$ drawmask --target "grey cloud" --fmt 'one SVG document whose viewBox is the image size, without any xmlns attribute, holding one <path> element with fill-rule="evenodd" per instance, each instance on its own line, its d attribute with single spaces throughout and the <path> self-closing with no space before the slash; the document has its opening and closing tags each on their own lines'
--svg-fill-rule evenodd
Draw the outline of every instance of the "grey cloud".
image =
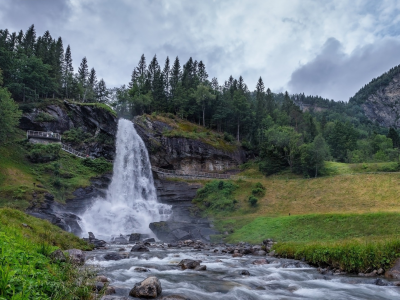
<svg viewBox="0 0 400 300">
<path fill-rule="evenodd" d="M 304 92 L 305 94 L 318 95 L 331 99 L 347 101 L 352 96 L 365 84 L 400 63 L 400 40 L 389 38 L 383 39 L 380 43 L 372 44 L 357 48 L 349 54 L 344 53 L 342 44 L 334 38 L 329 38 L 315 58 L 309 62 L 301 66 L 292 73 L 290 81 L 288 84 L 291 92 Z"/>
</svg>

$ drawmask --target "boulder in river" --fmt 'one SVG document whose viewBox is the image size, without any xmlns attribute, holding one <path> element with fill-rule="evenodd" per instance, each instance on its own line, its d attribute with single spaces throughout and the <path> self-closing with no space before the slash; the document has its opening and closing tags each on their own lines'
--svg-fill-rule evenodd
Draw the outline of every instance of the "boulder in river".
<svg viewBox="0 0 400 300">
<path fill-rule="evenodd" d="M 82 250 L 76 249 L 70 249 L 65 251 L 69 254 L 68 258 L 71 263 L 79 265 L 83 265 L 85 261 L 85 254 Z"/>
<path fill-rule="evenodd" d="M 148 272 L 149 270 L 147 268 L 141 267 L 137 267 L 133 270 L 136 272 Z"/>
<path fill-rule="evenodd" d="M 385 277 L 391 279 L 400 279 L 400 258 L 398 258 L 395 262 L 392 268 L 391 268 L 385 272 Z"/>
<path fill-rule="evenodd" d="M 147 247 L 142 244 L 137 244 L 133 246 L 131 250 L 131 252 L 148 252 L 150 251 Z"/>
<path fill-rule="evenodd" d="M 141 236 L 141 234 L 139 233 L 132 233 L 129 238 L 129 242 L 138 242 L 140 240 Z"/>
<path fill-rule="evenodd" d="M 182 295 L 167 295 L 169 296 L 165 296 L 160 299 L 162 300 L 189 300 L 191 299 L 187 297 Z"/>
<path fill-rule="evenodd" d="M 143 243 L 154 243 L 155 241 L 155 239 L 153 238 L 147 238 L 143 240 Z"/>
<path fill-rule="evenodd" d="M 270 263 L 265 259 L 256 259 L 258 260 L 254 260 L 252 263 L 252 264 L 257 265 L 262 265 Z"/>
<path fill-rule="evenodd" d="M 128 300 L 128 298 L 121 296 L 112 296 L 107 295 L 103 296 L 100 300 Z"/>
<path fill-rule="evenodd" d="M 239 273 L 239 275 L 250 276 L 250 272 L 247 270 L 240 270 Z"/>
<path fill-rule="evenodd" d="M 183 270 L 188 269 L 194 269 L 199 266 L 202 261 L 198 260 L 186 259 L 184 259 L 177 265 L 180 266 Z"/>
<path fill-rule="evenodd" d="M 121 236 L 114 238 L 113 242 L 117 244 L 128 244 L 128 240 L 124 237 L 121 234 Z"/>
<path fill-rule="evenodd" d="M 104 259 L 107 260 L 120 260 L 124 258 L 123 256 L 116 252 L 111 252 L 104 255 Z"/>
<path fill-rule="evenodd" d="M 200 265 L 196 267 L 193 269 L 196 271 L 205 271 L 207 269 L 206 265 Z"/>
<path fill-rule="evenodd" d="M 130 296 L 137 298 L 156 298 L 161 295 L 162 291 L 161 283 L 157 277 L 151 276 L 142 281 L 143 282 L 136 283 L 129 293 Z"/>
</svg>

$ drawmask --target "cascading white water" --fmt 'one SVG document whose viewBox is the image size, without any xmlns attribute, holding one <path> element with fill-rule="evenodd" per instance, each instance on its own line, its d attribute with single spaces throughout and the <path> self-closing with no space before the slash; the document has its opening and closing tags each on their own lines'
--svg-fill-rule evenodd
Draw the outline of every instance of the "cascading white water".
<svg viewBox="0 0 400 300">
<path fill-rule="evenodd" d="M 90 231 L 99 236 L 109 236 L 119 234 L 128 234 L 136 232 L 154 235 L 149 228 L 149 223 L 168 219 L 171 212 L 171 207 L 157 202 L 157 197 L 147 150 L 143 141 L 137 133 L 132 122 L 121 118 L 118 123 L 118 128 L 116 146 L 116 155 L 113 168 L 113 175 L 111 183 L 107 191 L 106 198 L 98 198 L 85 212 L 81 217 L 82 220 L 81 225 L 84 234 Z"/>
</svg>

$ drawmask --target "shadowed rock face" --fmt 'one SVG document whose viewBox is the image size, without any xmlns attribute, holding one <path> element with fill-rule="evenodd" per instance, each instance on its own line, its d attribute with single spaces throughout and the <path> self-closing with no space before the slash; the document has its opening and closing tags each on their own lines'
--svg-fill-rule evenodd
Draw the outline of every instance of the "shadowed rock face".
<svg viewBox="0 0 400 300">
<path fill-rule="evenodd" d="M 20 121 L 19 128 L 24 130 L 47 131 L 63 134 L 64 132 L 73 128 L 81 128 L 84 132 L 89 134 L 93 137 L 97 137 L 100 133 L 108 137 L 109 143 L 92 142 L 81 144 L 79 148 L 74 146 L 75 150 L 83 152 L 95 157 L 104 157 L 110 160 L 114 159 L 115 149 L 115 137 L 117 130 L 117 118 L 108 111 L 94 106 L 77 105 L 64 101 L 64 104 L 53 105 L 49 105 L 43 108 L 36 108 L 29 112 L 24 113 Z M 37 116 L 41 113 L 45 113 L 52 116 L 54 120 L 50 122 L 41 122 L 37 121 Z"/>
<path fill-rule="evenodd" d="M 134 118 L 135 128 L 145 143 L 149 153 L 151 164 L 158 167 L 184 171 L 188 172 L 203 171 L 220 171 L 235 168 L 246 160 L 245 152 L 240 148 L 233 152 L 229 152 L 214 148 L 214 147 L 198 140 L 178 137 L 167 137 L 163 135 L 163 131 L 172 129 L 168 124 L 158 121 L 153 121 L 149 118 L 142 116 L 138 116 Z"/>
<path fill-rule="evenodd" d="M 370 120 L 378 123 L 379 125 L 387 127 L 393 127 L 400 128 L 400 74 L 396 74 L 393 78 L 389 84 L 385 87 L 370 95 L 366 101 L 362 106 L 366 115 Z"/>
</svg>

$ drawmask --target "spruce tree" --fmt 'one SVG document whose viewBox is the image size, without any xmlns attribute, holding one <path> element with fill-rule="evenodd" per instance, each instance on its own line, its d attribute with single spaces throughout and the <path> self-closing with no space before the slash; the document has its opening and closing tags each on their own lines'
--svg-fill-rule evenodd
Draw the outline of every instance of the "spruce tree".
<svg viewBox="0 0 400 300">
<path fill-rule="evenodd" d="M 165 61 L 164 67 L 162 72 L 164 81 L 164 85 L 166 100 L 169 101 L 170 93 L 170 63 L 168 55 Z"/>
<path fill-rule="evenodd" d="M 198 65 L 198 70 L 197 72 L 200 83 L 205 83 L 208 78 L 208 74 L 207 74 L 205 66 L 203 62 L 201 60 Z"/>
<path fill-rule="evenodd" d="M 78 69 L 78 78 L 80 82 L 83 86 L 86 85 L 87 77 L 88 79 L 89 73 L 88 66 L 86 57 L 84 57 L 81 62 L 80 66 Z"/>
<path fill-rule="evenodd" d="M 65 93 L 66 98 L 68 98 L 72 89 L 73 79 L 73 73 L 74 71 L 72 63 L 72 57 L 71 52 L 70 45 L 68 45 L 65 52 L 64 61 L 63 79 L 64 83 Z"/>
<path fill-rule="evenodd" d="M 145 76 L 147 68 L 146 61 L 144 54 L 142 54 L 142 55 L 139 62 L 137 67 L 136 68 L 136 72 L 138 76 Z"/>
<path fill-rule="evenodd" d="M 398 133 L 395 129 L 391 127 L 389 130 L 387 137 L 391 139 L 393 143 L 393 148 L 399 148 L 400 146 L 400 138 Z"/>
<path fill-rule="evenodd" d="M 26 32 L 23 38 L 23 42 L 22 42 L 25 53 L 28 57 L 33 55 L 35 50 L 36 40 L 36 32 L 34 26 L 32 24 Z"/>
</svg>

